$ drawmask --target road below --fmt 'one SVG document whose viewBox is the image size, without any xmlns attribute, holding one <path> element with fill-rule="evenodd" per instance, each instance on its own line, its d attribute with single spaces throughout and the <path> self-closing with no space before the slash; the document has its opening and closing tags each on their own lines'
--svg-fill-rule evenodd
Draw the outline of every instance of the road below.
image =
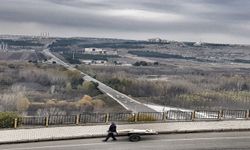
<svg viewBox="0 0 250 150">
<path fill-rule="evenodd" d="M 62 141 L 44 142 L 35 143 L 19 144 L 1 145 L 0 148 L 2 150 L 91 150 L 98 150 L 102 149 L 109 150 L 130 150 L 134 149 L 141 150 L 176 150 L 246 150 L 250 149 L 250 132 L 221 132 L 217 133 L 205 133 L 183 134 L 176 134 L 162 135 L 146 136 L 142 138 L 142 141 L 138 142 L 129 142 L 127 137 L 118 137 L 118 141 L 114 141 L 102 142 L 100 138 L 89 139 L 73 140 Z"/>
<path fill-rule="evenodd" d="M 156 111 L 139 102 L 124 94 L 114 89 L 91 77 L 83 72 L 79 70 L 78 71 L 82 72 L 80 73 L 85 77 L 83 77 L 85 81 L 91 81 L 95 82 L 99 84 L 98 88 L 104 93 L 116 101 L 127 110 L 134 112 L 154 112 Z M 77 69 L 66 63 L 58 58 L 50 52 L 48 48 L 43 50 L 44 54 L 52 58 L 53 60 L 54 61 L 70 70 L 77 70 Z"/>
</svg>

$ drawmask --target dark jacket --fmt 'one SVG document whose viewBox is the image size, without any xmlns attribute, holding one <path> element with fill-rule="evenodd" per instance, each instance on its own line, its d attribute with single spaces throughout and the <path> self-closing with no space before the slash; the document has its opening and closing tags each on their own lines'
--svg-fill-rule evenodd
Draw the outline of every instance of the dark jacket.
<svg viewBox="0 0 250 150">
<path fill-rule="evenodd" d="M 113 132 L 111 133 L 117 132 L 116 127 L 117 126 L 113 123 L 112 123 L 109 128 L 108 132 Z"/>
</svg>

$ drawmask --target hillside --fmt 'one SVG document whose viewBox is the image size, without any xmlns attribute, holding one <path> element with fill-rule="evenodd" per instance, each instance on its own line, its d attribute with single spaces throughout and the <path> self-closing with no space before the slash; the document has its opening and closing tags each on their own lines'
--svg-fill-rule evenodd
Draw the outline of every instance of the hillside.
<svg viewBox="0 0 250 150">
<path fill-rule="evenodd" d="M 194 109 L 246 109 L 250 107 L 250 81 L 249 77 L 250 69 L 249 65 L 250 61 L 250 46 L 246 45 L 221 44 L 205 43 L 183 42 L 172 41 L 164 42 L 141 41 L 113 39 L 91 38 L 53 38 L 40 41 L 42 44 L 51 43 L 49 46 L 52 52 L 64 60 L 76 65 L 80 70 L 94 77 L 112 87 L 142 102 L 149 103 Z M 18 69 L 10 64 L 10 70 L 3 69 L 2 74 L 3 91 L 11 89 L 15 82 L 9 82 L 18 79 L 18 83 L 31 91 L 28 97 L 35 105 L 31 108 L 41 107 L 41 103 L 46 104 L 48 99 L 51 106 L 57 106 L 61 102 L 74 107 L 73 103 L 80 100 L 85 94 L 95 97 L 104 101 L 106 105 L 101 109 L 88 109 L 88 111 L 119 111 L 120 106 L 116 105 L 113 107 L 112 101 L 100 94 L 102 98 L 99 98 L 99 94 L 89 94 L 96 90 L 83 91 L 83 82 L 70 82 L 69 77 L 61 77 L 64 81 L 55 84 L 47 81 L 55 78 L 47 75 L 43 76 L 35 82 L 29 80 L 23 84 L 18 76 L 13 77 L 9 76 L 9 71 Z M 6 51 L 1 51 L 0 60 L 4 60 L 24 62 L 36 62 L 33 67 L 26 70 L 28 72 L 34 69 L 39 69 L 37 76 L 41 73 L 49 71 L 54 74 L 52 70 L 58 70 L 58 65 L 48 63 L 52 61 L 41 61 L 49 59 L 43 56 L 41 45 L 34 49 L 29 46 L 14 46 Z M 84 49 L 89 47 L 96 48 L 110 52 L 118 52 L 111 55 L 105 54 L 89 53 L 85 53 Z M 89 102 L 85 97 L 83 104 L 87 103 L 94 105 L 91 99 Z M 32 44 L 38 42 L 37 38 L 33 40 Z M 91 62 L 88 64 L 83 64 L 84 60 Z M 55 73 L 64 75 L 65 71 Z M 52 94 L 50 92 L 51 88 L 56 92 Z M 96 63 L 100 60 L 105 63 Z M 47 82 L 49 85 L 42 85 Z M 65 100 L 70 103 L 64 103 Z M 32 73 L 26 75 L 28 76 Z"/>
</svg>

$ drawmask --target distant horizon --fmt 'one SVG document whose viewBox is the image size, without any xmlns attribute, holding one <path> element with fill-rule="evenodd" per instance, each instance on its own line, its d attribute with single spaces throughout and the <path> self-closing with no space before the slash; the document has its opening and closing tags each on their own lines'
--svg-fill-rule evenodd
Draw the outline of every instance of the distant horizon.
<svg viewBox="0 0 250 150">
<path fill-rule="evenodd" d="M 199 41 L 192 41 L 184 40 L 182 41 L 170 39 L 166 39 L 158 37 L 150 37 L 147 39 L 132 39 L 124 38 L 108 37 L 102 37 L 86 36 L 48 36 L 48 38 L 88 38 L 105 39 L 111 39 L 124 40 L 141 41 L 148 41 L 150 39 L 159 38 L 163 40 L 166 40 L 172 42 L 181 42 L 179 43 L 184 42 L 184 43 L 187 42 L 194 43 L 199 42 L 209 44 L 221 44 L 238 45 L 242 45 L 249 46 L 250 44 L 238 43 L 217 43 L 213 42 Z M 24 36 L 29 37 L 42 37 L 41 35 L 37 35 L 21 34 L 0 34 L 0 37 L 5 36 L 18 36 L 23 37 L 21 36 L 26 37 Z"/>
<path fill-rule="evenodd" d="M 131 0 L 1 0 L 0 11 L 0 34 L 38 35 L 42 32 L 49 32 L 51 36 L 60 37 L 99 37 L 104 38 L 108 37 L 120 39 L 146 40 L 150 38 L 157 37 L 164 39 L 171 39 L 177 41 L 188 41 L 212 43 L 237 44 L 250 44 L 250 0 L 158 0 L 141 0 L 137 1 Z"/>
</svg>

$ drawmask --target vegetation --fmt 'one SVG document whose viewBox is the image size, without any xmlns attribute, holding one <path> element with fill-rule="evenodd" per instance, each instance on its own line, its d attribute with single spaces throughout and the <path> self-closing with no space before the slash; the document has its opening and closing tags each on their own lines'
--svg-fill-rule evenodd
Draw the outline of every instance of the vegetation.
<svg viewBox="0 0 250 150">
<path fill-rule="evenodd" d="M 147 114 L 140 114 L 140 112 L 138 116 L 138 113 L 136 116 L 132 116 L 128 118 L 129 123 L 130 122 L 134 122 L 135 120 L 140 121 L 146 121 L 144 122 L 149 121 L 156 121 L 156 119 L 153 115 Z"/>
<path fill-rule="evenodd" d="M 85 60 L 106 60 L 106 61 L 111 58 L 117 58 L 120 56 L 110 55 L 99 55 L 89 54 L 75 53 L 74 55 L 74 59 L 73 57 L 73 53 L 66 52 L 61 55 L 66 59 L 66 60 L 72 64 L 78 64 L 82 63 L 80 61 L 80 59 Z"/>
<path fill-rule="evenodd" d="M 9 45 L 10 46 L 23 46 L 21 47 L 30 46 L 43 46 L 43 44 L 36 42 L 35 42 L 31 40 L 13 40 L 5 39 L 7 40 L 3 39 L 0 39 L 0 43 L 4 42 L 5 43 Z"/>
<path fill-rule="evenodd" d="M 66 38 L 68 39 L 64 38 L 63 39 L 59 39 L 54 42 L 50 45 L 50 48 L 61 47 L 65 47 L 69 46 L 74 45 L 84 40 L 80 40 L 72 38 Z"/>
<path fill-rule="evenodd" d="M 145 103 L 156 103 L 156 104 L 179 107 L 194 109 L 248 109 L 250 106 L 250 80 L 248 71 L 240 71 L 231 69 L 230 72 L 222 71 L 221 70 L 207 71 L 195 69 L 180 70 L 176 69 L 161 68 L 161 66 L 151 67 L 116 67 L 80 66 L 79 68 L 83 69 L 90 74 L 96 74 L 96 78 L 121 92 L 131 96 Z M 146 75 L 151 75 L 155 73 L 155 80 L 148 79 Z M 168 79 L 161 79 L 162 74 L 166 75 Z"/>
<path fill-rule="evenodd" d="M 155 65 L 159 65 L 159 63 L 157 62 L 151 63 L 144 61 L 138 61 L 134 63 L 133 66 L 148 66 Z"/>
<path fill-rule="evenodd" d="M 185 57 L 180 55 L 170 54 L 161 53 L 152 51 L 129 51 L 128 53 L 139 56 L 144 57 L 149 57 L 164 58 L 168 58 L 183 59 L 196 59 L 193 57 Z"/>
<path fill-rule="evenodd" d="M 190 57 L 179 55 L 173 54 L 169 54 L 163 53 L 152 51 L 128 51 L 128 53 L 142 57 L 149 57 L 158 58 L 173 59 L 191 60 L 197 61 L 200 62 L 214 62 L 214 61 L 206 59 L 203 58 L 203 59 L 198 58 L 194 57 Z M 138 61 L 136 64 L 133 64 L 136 66 L 141 64 L 138 64 Z M 145 64 L 144 65 L 145 67 Z"/>
<path fill-rule="evenodd" d="M 247 57 L 249 47 L 235 46 L 205 43 L 200 47 L 193 46 L 194 42 L 171 42 L 167 44 L 161 43 L 154 43 L 142 41 L 133 41 L 112 39 L 70 38 L 66 39 L 62 38 L 50 45 L 51 50 L 63 55 L 68 62 L 75 64 L 80 64 L 80 59 L 107 60 L 114 57 L 106 55 L 94 55 L 78 53 L 74 53 L 74 60 L 72 51 L 80 51 L 86 47 L 93 47 L 117 49 L 120 52 L 125 49 L 129 49 L 129 53 L 135 55 L 145 57 L 159 58 L 160 63 L 151 64 L 143 61 L 135 62 L 133 67 L 111 66 L 91 66 L 77 65 L 81 70 L 114 88 L 143 102 L 180 107 L 196 109 L 249 109 L 250 105 L 250 86 L 249 69 L 244 67 L 249 61 Z M 56 64 L 52 65 L 39 64 L 37 60 L 35 64 L 29 63 L 12 63 L 0 62 L 0 111 L 15 111 L 21 114 L 26 114 L 30 115 L 37 114 L 41 115 L 54 114 L 73 114 L 81 112 L 87 112 L 124 111 L 124 109 L 99 91 L 96 83 L 83 81 L 81 74 L 77 71 L 70 71 Z M 10 45 L 23 46 L 41 46 L 38 42 L 30 40 L 21 43 L 13 40 L 11 41 L 3 41 Z M 236 68 L 232 67 L 225 68 L 218 63 L 214 64 L 203 63 L 206 62 L 215 62 L 235 62 L 240 63 Z M 198 61 L 192 64 L 184 60 L 195 60 Z M 8 53 L 12 57 L 17 58 L 17 54 Z M 29 58 L 31 63 L 33 61 L 30 56 L 24 58 Z M 43 60 L 42 56 L 35 55 Z M 228 53 L 224 53 L 226 49 Z"/>
<path fill-rule="evenodd" d="M 234 61 L 232 62 L 239 63 L 244 63 L 249 64 L 250 62 L 250 60 L 239 59 L 235 59 L 231 61 Z"/>
<path fill-rule="evenodd" d="M 18 118 L 19 117 L 16 113 L 10 112 L 0 112 L 0 128 L 13 128 L 14 126 L 14 119 Z"/>
<path fill-rule="evenodd" d="M 156 121 L 156 118 L 153 116 L 149 114 L 139 114 L 138 118 L 136 119 L 139 121 Z"/>
<path fill-rule="evenodd" d="M 117 48 L 131 49 L 144 48 L 144 46 L 142 45 L 140 45 L 140 43 L 131 42 L 127 42 L 115 43 L 109 42 L 111 43 L 100 43 L 88 44 L 84 44 L 78 45 L 83 48 L 89 47 L 104 48 L 110 48 L 119 49 Z"/>
<path fill-rule="evenodd" d="M 108 110 L 113 111 L 104 103 L 110 103 L 107 101 L 112 101 L 115 108 L 118 104 L 107 98 L 100 96 L 103 94 L 97 89 L 98 84 L 93 82 L 84 81 L 80 72 L 76 71 L 71 71 L 64 68 L 60 66 L 54 65 L 39 64 L 23 63 L 10 63 L 0 62 L 0 107 L 0 111 L 14 111 L 24 115 L 32 115 L 39 114 L 37 115 L 56 114 L 70 114 L 80 112 L 97 111 L 104 111 Z M 90 105 L 83 106 L 79 105 L 79 101 L 83 99 L 84 95 L 88 95 L 92 98 Z M 123 109 L 119 107 L 121 112 Z"/>
</svg>

